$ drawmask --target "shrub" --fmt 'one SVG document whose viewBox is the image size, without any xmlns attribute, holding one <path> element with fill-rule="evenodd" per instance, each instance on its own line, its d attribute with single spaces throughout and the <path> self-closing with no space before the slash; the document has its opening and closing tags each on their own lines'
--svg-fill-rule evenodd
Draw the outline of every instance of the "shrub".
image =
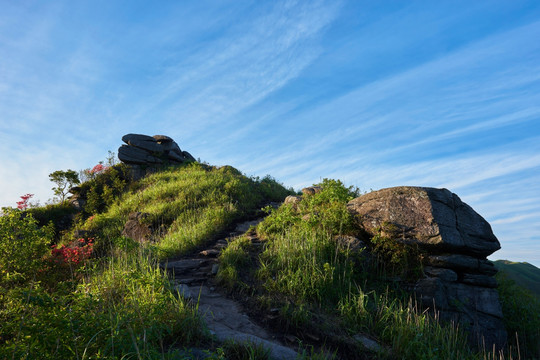
<svg viewBox="0 0 540 360">
<path fill-rule="evenodd" d="M 16 278 L 23 280 L 29 279 L 40 267 L 43 262 L 43 257 L 49 252 L 49 246 L 53 237 L 53 229 L 52 225 L 45 226 L 40 228 L 31 214 L 22 212 L 17 209 L 3 208 L 3 216 L 0 216 L 0 283 L 6 280 Z"/>
<path fill-rule="evenodd" d="M 88 170 L 89 180 L 80 185 L 79 196 L 87 201 L 84 207 L 84 215 L 87 216 L 100 213 L 105 212 L 125 190 L 129 181 L 128 171 L 126 166 L 122 164 L 109 167 L 98 164 L 93 169 Z"/>
<path fill-rule="evenodd" d="M 64 203 L 53 204 L 49 204 L 45 206 L 31 208 L 25 211 L 37 220 L 38 226 L 42 227 L 52 223 L 55 235 L 55 240 L 58 241 L 64 232 L 66 232 L 72 227 L 74 215 L 77 213 L 76 209 L 65 201 Z"/>
</svg>

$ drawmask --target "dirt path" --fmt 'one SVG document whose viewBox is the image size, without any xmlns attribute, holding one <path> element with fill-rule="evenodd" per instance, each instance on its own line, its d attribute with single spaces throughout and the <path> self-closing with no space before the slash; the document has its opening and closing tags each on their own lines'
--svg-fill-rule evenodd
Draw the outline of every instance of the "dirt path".
<svg viewBox="0 0 540 360">
<path fill-rule="evenodd" d="M 250 225 L 255 225 L 259 220 L 238 224 L 234 232 L 230 233 L 226 239 L 219 239 L 202 251 L 164 264 L 167 270 L 174 276 L 173 281 L 178 292 L 183 296 L 197 302 L 199 311 L 205 320 L 210 330 L 217 340 L 222 341 L 233 339 L 240 342 L 249 341 L 261 344 L 270 350 L 272 359 L 296 359 L 298 354 L 292 349 L 283 345 L 266 330 L 254 323 L 246 313 L 242 311 L 241 305 L 237 302 L 226 297 L 217 284 L 215 278 L 218 268 L 218 262 L 217 258 L 222 249 L 226 247 L 228 243 L 227 239 L 236 237 L 247 231 Z"/>
</svg>

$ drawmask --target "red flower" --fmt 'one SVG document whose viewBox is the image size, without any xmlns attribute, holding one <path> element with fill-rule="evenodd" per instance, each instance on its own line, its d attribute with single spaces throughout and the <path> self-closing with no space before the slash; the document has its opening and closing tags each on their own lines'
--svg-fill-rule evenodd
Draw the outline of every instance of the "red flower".
<svg viewBox="0 0 540 360">
<path fill-rule="evenodd" d="M 29 205 L 28 202 L 30 198 L 34 196 L 34 194 L 28 194 L 21 196 L 21 201 L 16 202 L 17 204 L 17 208 L 21 210 L 25 210 L 27 209 Z"/>
<path fill-rule="evenodd" d="M 109 169 L 110 168 L 101 164 L 97 164 L 90 170 L 88 171 L 92 174 L 98 174 L 105 171 Z"/>
</svg>

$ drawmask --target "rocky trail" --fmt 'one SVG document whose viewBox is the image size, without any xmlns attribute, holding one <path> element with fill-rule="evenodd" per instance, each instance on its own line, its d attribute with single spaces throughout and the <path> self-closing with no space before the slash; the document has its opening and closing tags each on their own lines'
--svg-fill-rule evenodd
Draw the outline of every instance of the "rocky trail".
<svg viewBox="0 0 540 360">
<path fill-rule="evenodd" d="M 269 350 L 272 359 L 296 359 L 298 355 L 296 351 L 284 345 L 267 330 L 255 323 L 244 311 L 240 303 L 227 297 L 224 290 L 220 288 L 215 279 L 219 266 L 217 258 L 222 250 L 228 246 L 228 240 L 240 236 L 246 232 L 250 226 L 255 225 L 263 219 L 259 219 L 238 224 L 233 232 L 229 233 L 227 237 L 215 241 L 203 250 L 180 258 L 170 259 L 162 265 L 169 272 L 176 289 L 181 296 L 198 304 L 198 310 L 212 334 L 219 341 L 230 339 L 240 342 L 250 342 L 260 344 Z M 254 244 L 259 242 L 256 237 L 251 237 Z M 203 353 L 199 358 L 204 358 Z"/>
</svg>

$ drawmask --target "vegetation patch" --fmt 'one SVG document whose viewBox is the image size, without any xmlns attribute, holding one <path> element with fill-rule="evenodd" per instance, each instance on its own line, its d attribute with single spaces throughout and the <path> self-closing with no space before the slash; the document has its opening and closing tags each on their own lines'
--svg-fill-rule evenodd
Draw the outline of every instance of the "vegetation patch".
<svg viewBox="0 0 540 360">
<path fill-rule="evenodd" d="M 258 307 L 273 316 L 278 308 L 278 327 L 293 334 L 306 343 L 320 346 L 321 342 L 336 350 L 340 357 L 369 358 L 376 352 L 381 358 L 426 359 L 454 359 L 475 358 L 467 346 L 466 337 L 457 329 L 449 325 L 442 325 L 435 319 L 418 309 L 410 295 L 403 292 L 390 281 L 383 280 L 408 272 L 408 267 L 416 266 L 416 254 L 403 244 L 398 244 L 400 252 L 395 258 L 391 257 L 390 239 L 382 238 L 360 240 L 361 235 L 346 207 L 347 202 L 360 194 L 357 189 L 345 186 L 339 181 L 326 179 L 318 185 L 322 191 L 304 195 L 299 202 L 284 204 L 278 209 L 266 209 L 270 214 L 257 228 L 257 233 L 264 245 L 258 256 L 258 261 L 229 261 L 227 252 L 222 255 L 221 263 L 240 272 L 251 272 L 256 274 L 256 279 L 250 283 L 252 293 L 258 294 Z M 368 349 L 357 339 L 359 334 L 366 334 L 380 344 L 377 349 Z M 245 251 L 235 250 L 240 259 L 249 259 Z M 244 269 L 248 263 L 258 265 L 253 269 Z M 244 284 L 241 288 L 246 292 Z"/>
<path fill-rule="evenodd" d="M 197 163 L 191 163 L 186 165 L 170 168 L 148 176 L 135 184 L 104 212 L 86 221 L 82 227 L 95 233 L 102 242 L 98 247 L 105 250 L 114 246 L 114 242 L 121 241 L 123 227 L 131 212 L 142 212 L 150 214 L 150 221 L 164 229 L 160 241 L 153 245 L 160 259 L 185 253 L 203 245 L 217 235 L 223 232 L 236 221 L 253 216 L 268 201 L 280 201 L 291 192 L 271 178 L 248 178 L 232 167 L 217 168 Z"/>
</svg>

